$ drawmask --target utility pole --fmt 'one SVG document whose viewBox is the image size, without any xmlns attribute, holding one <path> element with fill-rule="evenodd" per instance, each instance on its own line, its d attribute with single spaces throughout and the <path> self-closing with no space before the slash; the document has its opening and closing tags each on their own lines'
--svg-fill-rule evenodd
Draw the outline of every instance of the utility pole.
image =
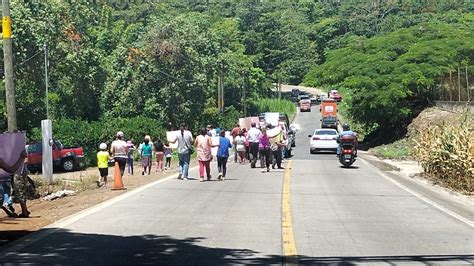
<svg viewBox="0 0 474 266">
<path fill-rule="evenodd" d="M 48 55 L 47 45 L 46 42 L 43 46 L 44 50 L 44 58 L 45 76 L 45 98 L 46 112 L 46 116 L 48 120 L 50 118 L 49 113 L 49 102 L 48 98 L 49 90 L 48 82 L 49 84 L 48 73 L 48 66 L 49 68 Z"/>
<path fill-rule="evenodd" d="M 4 59 L 5 81 L 6 101 L 7 109 L 8 131 L 13 132 L 18 131 L 17 124 L 15 93 L 13 71 L 13 58 L 11 33 L 11 26 L 10 7 L 9 0 L 2 0 L 2 27 Z"/>
<path fill-rule="evenodd" d="M 278 76 L 278 81 L 277 85 L 278 99 L 281 99 L 281 78 L 279 73 Z"/>
<path fill-rule="evenodd" d="M 243 110 L 244 117 L 247 117 L 247 112 L 246 99 L 246 95 L 247 77 L 247 73 L 245 70 L 243 73 L 243 81 L 242 92 Z"/>
<path fill-rule="evenodd" d="M 452 72 L 453 71 L 449 70 L 449 101 L 452 101 Z"/>
<path fill-rule="evenodd" d="M 458 72 L 457 70 L 458 78 L 458 100 L 460 103 L 461 99 L 461 94 L 460 79 L 460 68 L 458 65 Z"/>
<path fill-rule="evenodd" d="M 470 91 L 468 77 L 468 68 L 466 64 L 465 69 L 466 84 L 467 94 L 467 101 L 470 102 Z"/>
<path fill-rule="evenodd" d="M 220 107 L 219 111 L 222 112 L 224 112 L 224 73 L 222 69 L 220 72 L 219 80 L 220 78 L 220 100 L 219 98 Z"/>
</svg>

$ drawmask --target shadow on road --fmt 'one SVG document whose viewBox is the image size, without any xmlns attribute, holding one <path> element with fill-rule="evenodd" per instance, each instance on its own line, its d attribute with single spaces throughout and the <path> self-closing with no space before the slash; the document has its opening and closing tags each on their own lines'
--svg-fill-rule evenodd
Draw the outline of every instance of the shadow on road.
<svg viewBox="0 0 474 266">
<path fill-rule="evenodd" d="M 90 234 L 77 233 L 62 229 L 55 232 L 19 251 L 12 251 L 0 254 L 0 263 L 31 263 L 36 264 L 109 265 L 163 264 L 168 265 L 216 265 L 239 264 L 281 264 L 284 258 L 279 255 L 270 255 L 266 256 L 249 249 L 215 248 L 199 245 L 205 238 L 199 237 L 180 239 L 173 238 L 168 236 L 148 235 L 118 236 L 112 235 Z M 474 260 L 474 255 L 423 255 L 389 256 L 325 257 L 312 257 L 304 256 L 298 256 L 300 264 L 343 264 L 347 265 L 372 262 L 398 263 L 415 261 L 430 264 L 450 261 L 467 262 Z M 43 229 L 41 233 L 47 233 L 47 229 Z"/>
</svg>

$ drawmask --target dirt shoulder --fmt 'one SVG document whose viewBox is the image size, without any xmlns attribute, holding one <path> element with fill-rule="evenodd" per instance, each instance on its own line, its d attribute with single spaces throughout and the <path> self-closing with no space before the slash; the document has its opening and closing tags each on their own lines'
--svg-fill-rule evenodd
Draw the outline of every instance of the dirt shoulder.
<svg viewBox="0 0 474 266">
<path fill-rule="evenodd" d="M 41 199 L 28 201 L 28 207 L 31 213 L 30 218 L 10 218 L 6 216 L 4 212 L 0 212 L 0 246 L 5 245 L 17 239 L 40 229 L 61 219 L 88 208 L 144 185 L 172 175 L 177 175 L 177 162 L 172 162 L 172 168 L 162 172 L 156 172 L 155 167 L 150 175 L 141 175 L 142 168 L 137 164 L 135 166 L 135 171 L 134 175 L 124 175 L 123 180 L 125 186 L 128 190 L 113 191 L 109 189 L 113 186 L 113 170 L 109 169 L 109 177 L 108 188 L 98 188 L 94 182 L 87 183 L 87 187 L 83 187 L 76 195 L 69 196 L 51 201 L 45 201 Z M 88 178 L 93 180 L 98 177 L 98 172 L 97 168 L 89 168 L 84 171 L 58 174 L 53 178 L 57 179 L 78 180 L 84 178 Z M 21 207 L 15 203 L 15 209 L 19 212 Z M 195 165 L 196 161 L 192 161 L 191 167 Z"/>
</svg>

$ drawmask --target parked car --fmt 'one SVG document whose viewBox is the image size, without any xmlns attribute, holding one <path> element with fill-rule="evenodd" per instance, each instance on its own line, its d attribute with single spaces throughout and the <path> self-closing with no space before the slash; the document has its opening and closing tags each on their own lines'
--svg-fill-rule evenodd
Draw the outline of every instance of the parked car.
<svg viewBox="0 0 474 266">
<path fill-rule="evenodd" d="M 65 171 L 71 171 L 83 168 L 85 165 L 84 156 L 84 152 L 82 147 L 64 147 L 59 140 L 53 140 L 52 145 L 53 168 L 58 169 Z M 42 167 L 42 142 L 38 142 L 33 144 L 28 145 L 27 151 L 28 155 L 28 169 L 33 172 L 41 171 Z"/>
<path fill-rule="evenodd" d="M 330 128 L 337 129 L 338 124 L 338 120 L 337 117 L 333 116 L 325 116 L 320 120 L 321 122 L 321 128 Z"/>
<path fill-rule="evenodd" d="M 307 136 L 311 138 L 310 141 L 310 152 L 311 154 L 316 153 L 316 152 L 325 150 L 332 151 L 336 152 L 339 144 L 337 142 L 338 133 L 337 130 L 333 129 L 316 129 L 313 134 L 314 135 L 309 135 Z"/>
<path fill-rule="evenodd" d="M 317 96 L 311 96 L 310 99 L 311 104 L 314 105 L 318 103 L 318 101 Z"/>
</svg>

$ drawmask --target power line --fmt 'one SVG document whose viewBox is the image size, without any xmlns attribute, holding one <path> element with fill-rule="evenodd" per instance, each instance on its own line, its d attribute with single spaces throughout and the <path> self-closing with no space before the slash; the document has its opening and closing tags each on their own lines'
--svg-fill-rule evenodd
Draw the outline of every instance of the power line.
<svg viewBox="0 0 474 266">
<path fill-rule="evenodd" d="M 43 52 L 41 51 L 38 52 L 29 58 L 20 63 L 16 65 L 16 67 L 20 66 L 28 62 L 41 53 Z"/>
</svg>

